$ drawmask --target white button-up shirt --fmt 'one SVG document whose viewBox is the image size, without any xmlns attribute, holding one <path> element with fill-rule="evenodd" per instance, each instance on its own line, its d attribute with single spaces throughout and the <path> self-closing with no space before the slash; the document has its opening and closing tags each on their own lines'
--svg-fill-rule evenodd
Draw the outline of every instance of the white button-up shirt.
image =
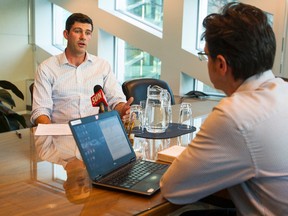
<svg viewBox="0 0 288 216">
<path fill-rule="evenodd" d="M 250 77 L 240 86 L 234 94 L 229 97 L 222 99 L 202 125 L 195 138 L 178 158 L 174 160 L 172 164 L 161 180 L 161 191 L 166 198 L 173 203 L 180 204 L 192 203 L 204 197 L 223 189 L 227 188 L 236 207 L 239 215 L 288 215 L 288 99 L 288 84 L 279 78 L 275 78 L 272 71 L 266 71 L 262 75 Z"/>
<path fill-rule="evenodd" d="M 126 98 L 122 91 L 121 85 L 118 82 L 108 62 L 98 57 L 87 53 L 85 61 L 77 67 L 70 64 L 66 58 L 65 53 L 51 57 L 39 65 L 35 78 L 33 97 L 33 105 L 31 117 L 32 124 L 40 115 L 47 115 L 53 123 L 66 123 L 70 120 L 75 118 L 84 117 L 90 115 L 97 114 L 99 109 L 98 107 L 92 107 L 90 98 L 94 93 L 94 86 L 99 85 L 102 87 L 110 109 L 113 109 L 119 102 L 126 102 Z"/>
</svg>

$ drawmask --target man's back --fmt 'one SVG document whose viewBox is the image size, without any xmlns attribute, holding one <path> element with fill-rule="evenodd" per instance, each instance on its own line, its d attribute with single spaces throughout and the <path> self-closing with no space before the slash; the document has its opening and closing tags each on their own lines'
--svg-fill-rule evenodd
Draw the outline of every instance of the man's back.
<svg viewBox="0 0 288 216">
<path fill-rule="evenodd" d="M 286 100 L 288 93 L 288 83 L 274 77 L 271 71 L 267 71 L 259 78 L 255 75 L 244 82 L 235 93 L 229 97 L 222 99 L 202 125 L 194 140 L 172 164 L 162 179 L 161 186 L 161 191 L 168 200 L 177 204 L 184 204 L 193 202 L 218 191 L 227 188 L 240 215 L 283 215 L 288 214 L 288 194 L 286 190 L 288 186 L 288 148 L 287 144 L 288 136 L 285 127 L 288 120 L 288 104 Z M 182 170 L 189 170 L 187 173 Z"/>
<path fill-rule="evenodd" d="M 273 78 L 272 73 L 267 72 L 257 80 L 247 80 L 231 97 L 227 98 L 230 105 L 228 108 L 229 115 L 234 119 L 239 131 L 243 138 L 251 159 L 250 167 L 243 167 L 243 173 L 245 169 L 250 170 L 248 175 L 238 175 L 239 181 L 245 181 L 245 182 L 230 188 L 229 191 L 238 210 L 241 209 L 243 215 L 249 215 L 249 212 L 257 212 L 262 215 L 288 215 L 288 195 L 287 191 L 288 185 L 288 165 L 287 161 L 288 155 L 288 147 L 287 143 L 288 139 L 287 127 L 288 117 L 288 105 L 287 101 L 288 89 L 288 84 L 282 80 Z M 250 179 L 247 177 L 251 175 Z"/>
</svg>

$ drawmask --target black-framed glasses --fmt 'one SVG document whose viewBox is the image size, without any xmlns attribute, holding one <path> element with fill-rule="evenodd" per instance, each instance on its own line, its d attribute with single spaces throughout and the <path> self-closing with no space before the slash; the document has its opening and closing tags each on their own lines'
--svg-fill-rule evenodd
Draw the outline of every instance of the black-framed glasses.
<svg viewBox="0 0 288 216">
<path fill-rule="evenodd" d="M 208 61 L 208 55 L 210 54 L 203 52 L 205 51 L 200 51 L 202 52 L 198 52 L 198 57 L 200 61 Z"/>
</svg>

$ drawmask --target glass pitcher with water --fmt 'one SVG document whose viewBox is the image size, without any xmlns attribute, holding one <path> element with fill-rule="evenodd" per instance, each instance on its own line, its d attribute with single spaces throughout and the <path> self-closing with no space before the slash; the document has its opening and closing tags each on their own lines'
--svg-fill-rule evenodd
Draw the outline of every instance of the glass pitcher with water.
<svg viewBox="0 0 288 216">
<path fill-rule="evenodd" d="M 147 89 L 147 97 L 145 109 L 145 115 L 146 119 L 145 126 L 147 131 L 151 133 L 163 133 L 168 128 L 170 116 L 169 112 L 171 109 L 171 97 L 168 91 L 156 85 L 152 86 L 150 85 Z"/>
</svg>

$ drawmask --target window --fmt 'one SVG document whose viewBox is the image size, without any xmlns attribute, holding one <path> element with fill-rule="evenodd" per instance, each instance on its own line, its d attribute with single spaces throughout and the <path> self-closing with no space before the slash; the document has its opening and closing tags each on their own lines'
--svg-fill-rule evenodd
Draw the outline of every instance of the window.
<svg viewBox="0 0 288 216">
<path fill-rule="evenodd" d="M 136 48 L 122 40 L 116 37 L 116 46 L 117 48 L 115 54 L 116 66 L 115 70 L 118 79 L 121 83 L 127 80 L 144 77 L 156 78 L 160 79 L 161 69 L 161 61 L 157 58 L 142 50 L 138 48 Z"/>
<path fill-rule="evenodd" d="M 163 0 L 116 0 L 116 10 L 124 14 L 140 21 L 158 30 L 162 30 L 163 22 Z"/>
<path fill-rule="evenodd" d="M 197 55 L 197 52 L 204 50 L 205 41 L 201 40 L 201 37 L 204 30 L 202 24 L 204 18 L 209 14 L 213 13 L 217 13 L 223 6 L 229 2 L 236 2 L 236 0 L 197 0 L 193 1 L 189 0 L 184 0 L 183 21 L 182 44 L 182 48 L 193 54 Z M 181 74 L 183 86 L 181 86 L 180 92 L 187 93 L 188 91 L 195 90 L 204 92 L 210 95 L 223 95 L 223 93 L 219 91 L 188 75 L 184 73 Z M 190 85 L 185 85 L 189 81 Z M 187 89 L 188 86 L 191 88 L 192 85 L 192 89 Z"/>
<path fill-rule="evenodd" d="M 209 86 L 198 80 L 195 80 L 195 90 L 201 91 L 210 96 L 224 96 L 224 93 L 220 91 L 216 90 L 216 89 Z"/>
<path fill-rule="evenodd" d="M 54 4 L 53 5 L 52 9 L 53 15 L 53 46 L 57 47 L 59 49 L 64 50 L 67 44 L 67 42 L 65 38 L 63 36 L 63 32 L 65 29 L 65 24 L 67 19 L 71 14 L 71 13 L 58 6 Z"/>
<path fill-rule="evenodd" d="M 199 15 L 198 20 L 197 41 L 197 45 L 196 49 L 199 50 L 204 50 L 205 42 L 201 40 L 201 36 L 204 30 L 202 24 L 203 20 L 207 15 L 212 13 L 216 13 L 226 4 L 230 2 L 239 2 L 236 0 L 220 0 L 222 1 L 216 0 L 210 0 L 202 1 L 204 0 L 199 1 Z M 223 94 L 215 89 L 197 80 L 196 79 L 195 86 L 195 90 L 199 90 L 205 92 L 206 94 L 213 95 L 219 95 Z M 266 13 L 267 16 L 270 24 L 273 25 L 273 15 L 268 13 Z"/>
<path fill-rule="evenodd" d="M 202 24 L 204 18 L 209 14 L 213 13 L 217 13 L 223 6 L 229 2 L 236 2 L 236 0 L 200 0 L 196 1 L 186 0 L 184 3 L 183 25 L 182 48 L 196 55 L 198 51 L 204 51 L 205 41 L 201 40 L 201 36 L 204 30 Z M 194 80 L 193 84 L 193 88 L 188 91 L 195 90 L 204 92 L 209 95 L 223 95 L 223 93 L 213 88 L 194 78 L 189 78 Z M 195 21 L 191 27 L 191 20 L 197 20 L 197 24 Z M 183 89 L 185 94 L 187 89 Z M 190 12 L 194 10 L 194 13 Z M 187 80 L 187 74 L 185 79 Z M 195 36 L 195 31 L 197 32 Z"/>
<path fill-rule="evenodd" d="M 198 7 L 199 9 L 198 23 L 197 36 L 197 45 L 196 49 L 201 51 L 204 49 L 205 43 L 204 41 L 201 41 L 201 36 L 204 31 L 202 24 L 202 23 L 204 19 L 208 14 L 220 12 L 218 11 L 226 4 L 230 2 L 239 2 L 236 0 L 203 0 L 199 1 Z"/>
</svg>

